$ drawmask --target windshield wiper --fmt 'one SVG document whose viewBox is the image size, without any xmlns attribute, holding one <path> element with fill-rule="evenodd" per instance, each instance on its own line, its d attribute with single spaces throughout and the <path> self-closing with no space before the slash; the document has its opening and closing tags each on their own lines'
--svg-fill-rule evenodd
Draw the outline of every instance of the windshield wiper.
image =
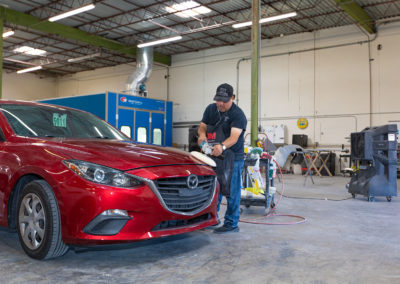
<svg viewBox="0 0 400 284">
<path fill-rule="evenodd" d="M 106 136 L 96 136 L 93 138 L 102 139 L 113 139 L 113 138 Z"/>
</svg>

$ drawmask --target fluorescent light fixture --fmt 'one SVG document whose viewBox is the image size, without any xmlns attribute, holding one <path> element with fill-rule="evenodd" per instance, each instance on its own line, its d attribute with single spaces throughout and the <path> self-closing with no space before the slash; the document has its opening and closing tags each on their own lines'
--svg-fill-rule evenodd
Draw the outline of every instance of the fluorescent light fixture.
<svg viewBox="0 0 400 284">
<path fill-rule="evenodd" d="M 13 51 L 16 53 L 22 53 L 35 56 L 44 56 L 47 52 L 47 51 L 39 49 L 37 49 L 27 46 L 20 46 L 22 47 L 15 48 Z"/>
<path fill-rule="evenodd" d="M 14 35 L 14 31 L 10 30 L 11 31 L 4 32 L 2 35 L 3 38 L 6 38 L 10 36 Z"/>
<path fill-rule="evenodd" d="M 61 19 L 65 18 L 81 13 L 95 8 L 95 5 L 93 4 L 88 4 L 90 5 L 83 6 L 79 8 L 71 10 L 67 12 L 51 17 L 48 21 L 53 22 L 57 21 Z"/>
<path fill-rule="evenodd" d="M 178 16 L 185 18 L 193 17 L 197 16 L 201 14 L 206 14 L 212 11 L 208 8 L 204 6 L 202 6 L 198 3 L 194 1 L 187 1 L 177 4 L 175 4 L 169 7 L 166 7 L 166 11 L 171 13 L 175 13 Z"/>
<path fill-rule="evenodd" d="M 37 65 L 31 62 L 27 62 L 13 59 L 9 58 L 3 58 L 4 61 L 8 61 L 21 64 L 33 66 L 35 66 Z"/>
<path fill-rule="evenodd" d="M 101 55 L 100 51 L 99 53 L 90 54 L 85 56 L 75 58 L 71 58 L 67 60 L 67 61 L 71 63 L 73 62 L 77 62 L 89 59 L 96 57 L 101 56 Z"/>
<path fill-rule="evenodd" d="M 296 12 L 292 12 L 292 13 L 283 14 L 266 18 L 260 19 L 259 23 L 261 24 L 265 23 L 279 20 L 296 16 L 297 14 Z M 249 22 L 245 22 L 232 25 L 233 28 L 240 28 L 253 25 L 252 24 L 252 21 L 247 21 Z"/>
<path fill-rule="evenodd" d="M 17 71 L 18 74 L 20 74 L 34 71 L 42 69 L 42 66 L 36 66 L 34 67 L 28 68 L 20 70 Z"/>
<path fill-rule="evenodd" d="M 260 19 L 260 24 L 266 23 L 268 22 L 275 21 L 279 20 L 296 16 L 297 14 L 296 12 L 292 12 L 292 13 L 283 14 L 266 18 Z"/>
<path fill-rule="evenodd" d="M 176 41 L 182 39 L 182 36 L 177 36 L 175 37 L 167 38 L 150 42 L 139 44 L 136 46 L 139 48 L 141 48 L 149 46 L 158 45 L 164 43 L 170 42 L 172 41 Z"/>
</svg>

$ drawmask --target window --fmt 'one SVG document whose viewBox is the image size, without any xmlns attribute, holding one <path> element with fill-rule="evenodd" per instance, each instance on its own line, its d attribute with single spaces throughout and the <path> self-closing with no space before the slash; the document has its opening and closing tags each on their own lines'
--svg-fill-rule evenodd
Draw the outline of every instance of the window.
<svg viewBox="0 0 400 284">
<path fill-rule="evenodd" d="M 143 127 L 138 127 L 137 132 L 137 142 L 147 143 L 147 128 Z"/>
<path fill-rule="evenodd" d="M 121 127 L 121 132 L 128 136 L 130 139 L 131 137 L 131 127 L 129 126 L 124 125 L 122 126 Z"/>
<path fill-rule="evenodd" d="M 0 106 L 0 110 L 8 121 L 16 135 L 28 137 L 57 137 L 86 138 L 91 139 L 95 138 L 102 139 L 107 139 L 126 140 L 126 137 L 120 133 L 114 128 L 104 121 L 88 113 L 71 109 L 64 109 L 60 107 L 54 107 L 39 105 L 34 105 L 4 104 Z"/>
<path fill-rule="evenodd" d="M 154 128 L 153 131 L 153 144 L 158 145 L 162 145 L 162 132 L 160 128 Z"/>
</svg>

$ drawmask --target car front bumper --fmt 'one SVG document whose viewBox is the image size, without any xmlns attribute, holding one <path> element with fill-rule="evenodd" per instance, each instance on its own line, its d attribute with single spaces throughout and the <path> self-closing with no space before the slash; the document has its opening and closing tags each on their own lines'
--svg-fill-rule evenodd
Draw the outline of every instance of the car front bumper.
<svg viewBox="0 0 400 284">
<path fill-rule="evenodd" d="M 215 177 L 211 197 L 199 209 L 192 212 L 180 212 L 170 209 L 165 203 L 159 193 L 157 187 L 153 181 L 160 178 L 183 177 L 189 174 L 194 174 L 200 176 L 214 176 L 213 170 L 208 167 L 192 165 L 185 166 L 161 167 L 146 169 L 141 169 L 128 172 L 144 180 L 144 185 L 136 188 L 119 188 L 95 184 L 75 175 L 63 183 L 58 184 L 58 191 L 61 196 L 59 202 L 62 224 L 62 237 L 65 244 L 72 245 L 89 245 L 122 243 L 161 237 L 190 232 L 216 224 L 217 220 L 218 185 Z M 121 210 L 127 213 L 127 216 L 117 215 L 100 215 L 106 210 Z"/>
</svg>

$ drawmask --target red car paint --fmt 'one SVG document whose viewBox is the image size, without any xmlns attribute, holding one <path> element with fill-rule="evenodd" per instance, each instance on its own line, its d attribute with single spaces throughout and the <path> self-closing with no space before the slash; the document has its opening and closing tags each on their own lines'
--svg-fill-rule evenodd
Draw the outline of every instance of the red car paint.
<svg viewBox="0 0 400 284">
<path fill-rule="evenodd" d="M 17 183 L 23 176 L 34 175 L 40 179 L 44 179 L 51 187 L 56 197 L 61 217 L 62 239 L 66 245 L 85 245 L 126 242 L 179 234 L 194 231 L 217 223 L 216 212 L 218 193 L 217 183 L 208 206 L 195 214 L 180 214 L 163 206 L 162 201 L 146 183 L 136 188 L 123 188 L 95 183 L 83 178 L 72 171 L 62 162 L 66 160 L 80 160 L 105 166 L 125 172 L 152 181 L 162 178 L 186 177 L 192 174 L 199 176 L 215 176 L 213 169 L 192 157 L 186 152 L 174 149 L 113 140 L 43 137 L 25 137 L 16 135 L 1 110 L 0 113 L 0 126 L 5 138 L 0 143 L 0 225 L 8 226 L 11 206 L 9 199 Z M 84 233 L 83 228 L 102 212 L 111 209 L 127 210 L 131 218 L 117 234 L 104 236 Z M 210 219 L 190 225 L 170 229 L 151 231 L 161 221 L 190 219 L 210 213 Z M 17 105 L 41 106 L 45 104 L 0 100 L 0 106 L 8 104 Z"/>
</svg>

